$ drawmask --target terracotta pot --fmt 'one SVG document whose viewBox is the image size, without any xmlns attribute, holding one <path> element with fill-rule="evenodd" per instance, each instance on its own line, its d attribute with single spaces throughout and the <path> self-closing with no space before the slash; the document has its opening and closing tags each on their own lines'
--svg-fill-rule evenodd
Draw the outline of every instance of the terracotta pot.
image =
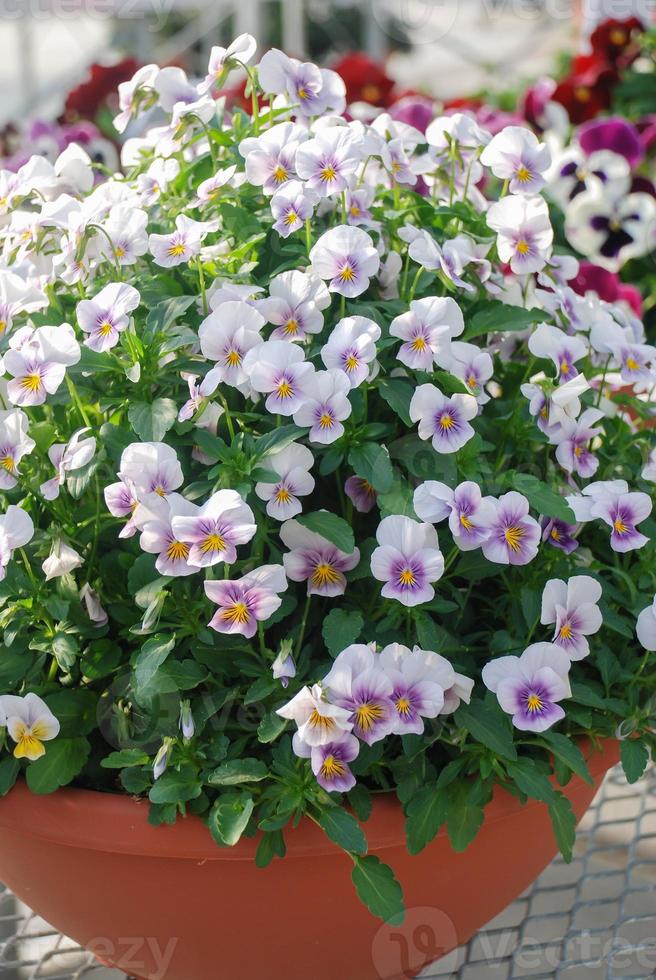
<svg viewBox="0 0 656 980">
<path fill-rule="evenodd" d="M 402 927 L 380 925 L 355 898 L 350 879 L 351 862 L 308 820 L 286 833 L 288 856 L 261 870 L 252 863 L 257 840 L 244 840 L 232 849 L 217 849 L 200 819 L 191 816 L 170 827 L 153 827 L 147 822 L 148 804 L 128 797 L 67 788 L 43 797 L 33 797 L 22 783 L 0 802 L 0 877 L 25 902 L 53 925 L 123 971 L 150 980 L 254 980 L 265 975 L 275 980 L 387 980 L 411 976 L 467 939 L 523 891 L 557 852 L 545 806 L 532 800 L 524 806 L 499 788 L 485 812 L 485 825 L 465 853 L 454 853 L 443 831 L 421 855 L 411 858 L 405 846 L 402 812 L 393 796 L 378 796 L 366 828 L 370 849 L 393 867 L 404 888 L 408 912 Z M 594 787 L 574 777 L 565 790 L 579 819 L 591 801 L 607 769 L 618 760 L 618 743 L 610 741 L 589 758 Z"/>
</svg>

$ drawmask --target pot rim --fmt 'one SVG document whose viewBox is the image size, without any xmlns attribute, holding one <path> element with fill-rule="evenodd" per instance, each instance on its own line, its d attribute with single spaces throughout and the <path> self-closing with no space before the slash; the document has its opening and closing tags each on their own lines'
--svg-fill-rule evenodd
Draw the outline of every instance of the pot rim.
<svg viewBox="0 0 656 980">
<path fill-rule="evenodd" d="M 261 834 L 241 839 L 237 845 L 223 848 L 217 845 L 203 820 L 195 815 L 179 817 L 174 825 L 154 826 L 148 822 L 148 799 L 123 794 L 68 787 L 64 787 L 49 795 L 36 795 L 29 790 L 24 780 L 20 780 L 0 802 L 0 828 L 43 841 L 74 848 L 120 854 L 180 859 L 232 861 L 253 861 Z M 365 826 L 370 852 L 396 847 L 405 842 L 402 810 L 395 793 L 374 794 L 371 814 Z M 313 821 L 303 818 L 298 826 L 285 832 L 286 858 L 335 857 L 336 847 Z M 602 739 L 600 751 L 595 751 L 589 742 L 581 745 L 595 783 L 619 758 L 619 744 L 615 738 Z M 515 813 L 522 805 L 517 798 L 497 784 L 492 799 L 485 809 L 485 824 L 495 823 Z M 575 792 L 590 788 L 574 774 L 567 786 Z M 545 805 L 530 798 L 522 807 L 526 810 Z M 447 830 L 442 826 L 436 837 L 444 836 Z"/>
</svg>

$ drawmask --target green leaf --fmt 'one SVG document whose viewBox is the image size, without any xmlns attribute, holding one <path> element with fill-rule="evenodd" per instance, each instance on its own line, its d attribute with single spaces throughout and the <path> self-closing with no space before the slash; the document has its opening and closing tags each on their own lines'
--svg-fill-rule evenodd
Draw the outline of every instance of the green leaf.
<svg viewBox="0 0 656 980">
<path fill-rule="evenodd" d="M 79 652 L 79 646 L 76 638 L 68 633 L 62 632 L 57 632 L 52 640 L 52 651 L 61 669 L 68 672 L 75 663 Z"/>
<path fill-rule="evenodd" d="M 548 731 L 541 734 L 541 740 L 547 744 L 552 753 L 574 773 L 590 785 L 593 785 L 593 780 L 582 752 L 577 744 L 569 737 L 558 732 Z"/>
<path fill-rule="evenodd" d="M 45 744 L 46 754 L 39 759 L 29 764 L 26 774 L 27 785 L 32 792 L 39 795 L 52 793 L 60 787 L 68 784 L 77 776 L 86 763 L 90 750 L 90 745 L 86 738 L 64 738 L 58 737 Z"/>
<path fill-rule="evenodd" d="M 295 520 L 307 529 L 320 535 L 341 551 L 350 554 L 354 551 L 355 545 L 353 530 L 347 522 L 331 512 L 323 510 L 297 516 Z"/>
<path fill-rule="evenodd" d="M 475 313 L 465 331 L 460 339 L 467 341 L 479 336 L 492 332 L 523 331 L 533 324 L 537 323 L 545 319 L 545 311 L 534 308 L 527 310 L 520 307 L 508 305 L 500 301 L 487 299 L 483 309 Z"/>
<path fill-rule="evenodd" d="M 552 802 L 557 793 L 547 775 L 539 769 L 534 760 L 523 756 L 515 762 L 505 764 L 508 773 L 521 792 L 527 796 L 548 803 Z"/>
<path fill-rule="evenodd" d="M 411 800 L 407 808 L 406 827 L 407 847 L 410 854 L 417 854 L 432 841 L 446 820 L 448 807 L 448 795 L 438 791 L 434 784 L 422 787 L 419 791 Z"/>
<path fill-rule="evenodd" d="M 400 924 L 403 920 L 405 912 L 403 904 L 403 892 L 390 867 L 382 862 L 379 857 L 371 856 L 356 857 L 352 875 L 352 881 L 355 887 L 359 898 L 372 914 L 386 922 Z"/>
<path fill-rule="evenodd" d="M 367 853 L 367 842 L 363 831 L 355 817 L 340 806 L 334 806 L 322 811 L 319 820 L 319 824 L 329 838 L 346 852 L 362 855 Z"/>
<path fill-rule="evenodd" d="M 274 830 L 263 834 L 258 845 L 255 858 L 255 863 L 257 867 L 262 868 L 267 867 L 275 857 L 284 858 L 286 853 L 286 848 L 283 835 L 281 830 Z"/>
<path fill-rule="evenodd" d="M 468 704 L 462 703 L 455 714 L 456 723 L 468 730 L 475 739 L 483 744 L 496 754 L 501 756 L 505 759 L 513 761 L 517 760 L 517 753 L 513 743 L 512 729 L 508 723 L 507 717 L 495 703 L 476 700 Z"/>
<path fill-rule="evenodd" d="M 561 793 L 557 793 L 556 797 L 549 805 L 549 813 L 551 818 L 554 834 L 560 851 L 566 862 L 571 861 L 575 839 L 576 818 L 568 798 Z"/>
<path fill-rule="evenodd" d="M 564 498 L 554 491 L 548 485 L 532 475 L 523 473 L 514 473 L 511 480 L 513 488 L 524 495 L 528 500 L 530 505 L 536 509 L 540 514 L 558 519 L 571 524 L 576 524 L 576 519 L 574 513 Z"/>
<path fill-rule="evenodd" d="M 381 396 L 387 403 L 392 410 L 402 419 L 406 426 L 411 427 L 413 424 L 409 414 L 409 408 L 412 397 L 414 393 L 414 388 L 408 382 L 394 378 L 392 379 L 380 379 L 377 383 L 378 391 Z"/>
<path fill-rule="evenodd" d="M 229 792 L 221 795 L 212 808 L 209 815 L 209 827 L 213 837 L 222 846 L 233 846 L 238 842 L 246 828 L 254 809 L 254 802 L 249 793 L 243 791 L 239 792 Z"/>
<path fill-rule="evenodd" d="M 60 723 L 60 734 L 64 737 L 77 737 L 89 734 L 97 727 L 98 721 L 97 717 L 98 695 L 90 690 L 72 688 L 62 689 L 48 695 L 44 699 L 48 706 Z"/>
<path fill-rule="evenodd" d="M 6 756 L 0 763 L 0 797 L 5 796 L 14 785 L 18 777 L 21 767 L 20 761 L 12 756 Z"/>
<path fill-rule="evenodd" d="M 281 426 L 261 436 L 255 440 L 254 446 L 257 458 L 261 459 L 265 456 L 282 450 L 306 433 L 306 429 L 291 424 Z"/>
<path fill-rule="evenodd" d="M 257 679 L 250 685 L 245 694 L 243 700 L 244 705 L 260 702 L 271 694 L 278 688 L 279 682 L 272 677 L 270 673 Z"/>
<path fill-rule="evenodd" d="M 102 768 L 115 769 L 121 769 L 125 767 L 147 765 L 150 760 L 148 755 L 140 749 L 136 748 L 129 748 L 110 753 L 108 756 L 101 760 L 100 764 Z"/>
<path fill-rule="evenodd" d="M 364 619 L 359 611 L 350 611 L 334 608 L 324 619 L 322 627 L 322 635 L 327 648 L 332 657 L 335 657 L 359 637 L 364 626 Z"/>
<path fill-rule="evenodd" d="M 169 768 L 156 780 L 149 793 L 149 798 L 152 803 L 157 804 L 183 803 L 198 797 L 202 791 L 202 785 L 196 767 L 192 765 L 182 765 L 179 770 Z"/>
<path fill-rule="evenodd" d="M 365 480 L 378 492 L 385 493 L 391 489 L 393 481 L 393 471 L 388 449 L 384 446 L 372 442 L 353 448 L 349 451 L 348 460 L 356 475 Z"/>
<path fill-rule="evenodd" d="M 175 636 L 157 634 L 144 644 L 138 655 L 134 666 L 134 670 L 137 687 L 142 690 L 147 688 L 156 675 L 158 670 L 172 651 L 175 645 Z"/>
<path fill-rule="evenodd" d="M 368 788 L 361 783 L 359 783 L 348 792 L 347 796 L 349 804 L 352 808 L 359 820 L 365 822 L 369 819 L 372 807 L 372 800 L 371 793 Z"/>
<path fill-rule="evenodd" d="M 649 751 L 646 745 L 638 739 L 631 738 L 622 740 L 620 744 L 620 758 L 624 772 L 629 783 L 635 783 L 642 777 L 649 761 Z"/>
<path fill-rule="evenodd" d="M 167 333 L 169 329 L 189 308 L 195 302 L 196 296 L 173 296 L 157 304 L 149 311 L 146 321 L 146 336 L 152 339 L 158 333 L 163 334 Z"/>
<path fill-rule="evenodd" d="M 225 761 L 215 769 L 206 780 L 209 785 L 217 786 L 226 786 L 237 785 L 247 782 L 257 782 L 266 778 L 269 772 L 268 768 L 262 761 L 252 758 Z"/>
<path fill-rule="evenodd" d="M 264 716 L 257 729 L 258 739 L 261 743 L 267 744 L 273 741 L 283 732 L 287 725 L 287 720 L 278 715 L 273 711 Z"/>
<path fill-rule="evenodd" d="M 152 441 L 159 442 L 174 424 L 177 418 L 178 408 L 176 402 L 168 398 L 157 398 L 152 403 L 140 402 L 133 402 L 128 409 L 128 418 L 135 433 L 144 441 Z"/>
<path fill-rule="evenodd" d="M 458 783 L 453 783 L 449 789 L 447 808 L 447 829 L 450 841 L 455 851 L 459 852 L 465 850 L 477 834 L 484 820 L 484 811 L 480 801 L 480 783 L 465 781 Z"/>
<path fill-rule="evenodd" d="M 461 379 L 444 370 L 435 370 L 432 375 L 435 384 L 440 388 L 442 392 L 448 396 L 457 393 L 471 394 L 470 390 Z"/>
</svg>

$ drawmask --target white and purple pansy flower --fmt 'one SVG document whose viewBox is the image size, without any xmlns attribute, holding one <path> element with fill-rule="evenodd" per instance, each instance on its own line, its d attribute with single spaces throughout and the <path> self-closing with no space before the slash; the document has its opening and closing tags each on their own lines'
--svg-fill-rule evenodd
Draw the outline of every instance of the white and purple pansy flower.
<svg viewBox="0 0 656 980">
<path fill-rule="evenodd" d="M 96 449 L 96 441 L 95 437 L 82 438 L 90 429 L 86 427 L 75 432 L 67 443 L 55 443 L 48 449 L 48 456 L 56 471 L 56 476 L 40 485 L 40 491 L 46 500 L 54 500 L 59 496 L 60 488 L 65 482 L 67 473 L 77 471 L 88 465 L 94 456 Z"/>
<path fill-rule="evenodd" d="M 376 355 L 376 341 L 380 340 L 381 332 L 380 327 L 372 320 L 363 316 L 349 316 L 338 321 L 321 350 L 321 358 L 327 369 L 339 369 L 345 374 L 349 382 L 349 387 L 355 388 L 368 378 Z"/>
<path fill-rule="evenodd" d="M 487 688 L 495 694 L 502 709 L 512 716 L 513 725 L 520 730 L 538 732 L 546 730 L 566 716 L 559 702 L 571 696 L 571 690 L 568 676 L 571 660 L 563 649 L 550 643 L 534 643 L 519 656 L 504 656 L 489 662 L 483 667 L 482 678 Z"/>
<path fill-rule="evenodd" d="M 432 371 L 433 362 L 440 351 L 448 350 L 450 340 L 464 331 L 464 321 L 462 313 L 456 301 L 450 297 L 426 297 L 411 302 L 409 311 L 395 317 L 390 326 L 390 335 L 400 338 L 403 342 L 397 354 L 398 359 L 404 364 L 414 370 Z"/>
<path fill-rule="evenodd" d="M 304 227 L 305 222 L 312 217 L 315 205 L 318 199 L 315 192 L 307 188 L 299 181 L 289 181 L 279 190 L 274 193 L 271 199 L 271 213 L 275 220 L 273 226 L 280 236 L 285 238 Z"/>
<path fill-rule="evenodd" d="M 335 126 L 320 129 L 315 136 L 300 145 L 296 154 L 296 169 L 299 176 L 305 182 L 308 189 L 323 197 L 346 191 L 350 186 L 361 159 L 360 145 L 350 128 L 343 126 Z"/>
<path fill-rule="evenodd" d="M 489 534 L 482 544 L 483 553 L 488 560 L 502 564 L 521 565 L 527 564 L 536 557 L 541 537 L 541 530 L 537 521 L 529 515 L 529 505 L 527 499 L 521 494 L 515 491 L 511 491 L 494 500 L 495 514 L 490 526 Z"/>
<path fill-rule="evenodd" d="M 512 195 L 503 198 L 489 207 L 486 216 L 487 223 L 497 234 L 497 248 L 501 261 L 509 263 L 513 272 L 518 275 L 540 271 L 550 258 L 553 240 L 553 231 L 546 202 L 541 197 L 527 197 Z"/>
<path fill-rule="evenodd" d="M 552 441 L 556 443 L 556 458 L 565 471 L 569 473 L 576 473 L 584 479 L 588 479 L 594 475 L 598 468 L 599 462 L 589 449 L 591 441 L 603 431 L 600 427 L 595 427 L 595 423 L 604 417 L 601 409 L 589 408 L 584 411 L 578 420 L 563 419 L 560 424 L 559 431 Z"/>
<path fill-rule="evenodd" d="M 315 370 L 311 362 L 305 360 L 305 353 L 300 346 L 281 340 L 269 340 L 249 350 L 244 360 L 244 370 L 254 391 L 268 394 L 264 405 L 268 411 L 276 415 L 292 416 L 305 402 L 304 386 L 309 384 Z"/>
<path fill-rule="evenodd" d="M 309 746 L 318 746 L 338 741 L 353 728 L 349 711 L 328 701 L 320 685 L 316 684 L 310 688 L 305 686 L 288 702 L 275 712 L 284 719 L 295 721 L 298 730 L 295 736 L 295 751 L 299 754 L 297 750 L 297 739 Z"/>
<path fill-rule="evenodd" d="M 346 579 L 344 573 L 354 568 L 360 560 L 360 553 L 357 547 L 350 553 L 343 552 L 319 534 L 311 531 L 293 519 L 287 521 L 281 526 L 280 535 L 282 542 L 290 550 L 283 555 L 283 564 L 288 578 L 296 582 L 307 581 L 308 596 L 314 594 L 330 597 L 342 595 L 346 588 Z"/>
<path fill-rule="evenodd" d="M 611 480 L 590 484 L 583 489 L 582 494 L 567 496 L 567 501 L 579 522 L 587 522 L 596 518 L 602 520 L 611 527 L 610 544 L 614 551 L 623 553 L 644 547 L 650 539 L 640 532 L 637 526 L 649 516 L 652 510 L 652 501 L 648 494 L 637 491 L 631 493 L 625 480 Z"/>
<path fill-rule="evenodd" d="M 129 326 L 129 314 L 140 304 L 140 294 L 134 287 L 126 283 L 108 283 L 92 300 L 83 300 L 78 303 L 76 309 L 77 323 L 88 336 L 84 343 L 93 350 L 101 352 L 109 350 L 117 344 L 120 334 Z"/>
<path fill-rule="evenodd" d="M 465 342 L 453 341 L 444 350 L 438 351 L 435 357 L 436 364 L 463 381 L 469 391 L 476 399 L 479 405 L 484 405 L 491 399 L 485 390 L 485 385 L 493 376 L 493 363 L 492 356 L 475 345 Z"/>
<path fill-rule="evenodd" d="M 378 544 L 371 557 L 371 570 L 375 578 L 385 583 L 382 590 L 383 597 L 394 599 L 409 607 L 430 601 L 436 595 L 432 583 L 440 579 L 444 571 L 444 558 L 439 546 L 437 534 L 431 524 L 419 522 L 403 515 L 391 515 L 383 519 L 377 528 L 376 537 Z"/>
<path fill-rule="evenodd" d="M 328 692 L 331 699 L 351 713 L 352 733 L 370 745 L 390 734 L 394 723 L 394 708 L 392 700 L 393 684 L 378 662 L 377 656 L 369 645 L 353 643 L 337 656 L 331 669 L 322 682 L 322 688 Z"/>
<path fill-rule="evenodd" d="M 189 564 L 190 545 L 177 537 L 172 527 L 173 518 L 179 516 L 194 517 L 198 512 L 198 507 L 178 493 L 173 492 L 162 498 L 156 495 L 151 495 L 146 504 L 141 503 L 136 507 L 133 517 L 134 525 L 141 530 L 140 545 L 143 551 L 157 555 L 155 566 L 160 575 L 178 577 L 198 573 L 198 568 Z"/>
<path fill-rule="evenodd" d="M 257 308 L 275 328 L 270 339 L 293 341 L 302 341 L 311 335 L 321 333 L 324 325 L 323 310 L 330 306 L 331 299 L 327 287 L 318 277 L 296 270 L 291 270 L 280 274 L 271 280 L 268 297 L 257 301 Z"/>
<path fill-rule="evenodd" d="M 418 422 L 418 435 L 423 440 L 431 439 L 433 447 L 437 453 L 455 453 L 474 436 L 475 432 L 469 421 L 478 415 L 478 403 L 473 395 L 457 393 L 449 397 L 433 384 L 427 383 L 417 387 L 412 397 L 409 408 L 409 415 L 413 422 Z"/>
<path fill-rule="evenodd" d="M 350 298 L 358 296 L 368 288 L 370 278 L 376 274 L 380 265 L 380 256 L 370 236 L 361 228 L 347 225 L 339 225 L 324 233 L 310 251 L 311 270 L 323 280 L 330 281 L 328 289 Z"/>
<path fill-rule="evenodd" d="M 411 650 L 398 642 L 385 646 L 378 656 L 380 666 L 392 683 L 393 725 L 392 732 L 396 734 L 422 734 L 424 727 L 424 718 L 435 718 L 443 711 L 445 700 L 445 692 L 456 684 L 456 674 L 451 664 L 439 654 L 416 647 Z"/>
<path fill-rule="evenodd" d="M 483 150 L 480 156 L 481 163 L 491 169 L 494 175 L 507 182 L 511 194 L 533 195 L 539 193 L 546 184 L 545 174 L 551 165 L 551 152 L 547 143 L 540 143 L 534 133 L 527 128 L 518 126 L 505 126 L 503 130 L 495 135 Z"/>
<path fill-rule="evenodd" d="M 344 492 L 351 501 L 357 512 L 364 513 L 369 513 L 377 503 L 377 493 L 374 487 L 364 478 L 355 475 L 347 478 L 344 484 Z"/>
<path fill-rule="evenodd" d="M 185 479 L 176 452 L 172 447 L 160 442 L 131 443 L 122 453 L 117 475 L 122 484 L 129 488 L 130 496 L 133 490 L 139 501 L 152 492 L 163 498 L 180 487 Z"/>
<path fill-rule="evenodd" d="M 250 350 L 262 344 L 261 330 L 265 323 L 264 316 L 250 304 L 243 300 L 231 300 L 222 303 L 201 322 L 199 329 L 199 339 L 201 351 L 205 357 L 214 362 L 216 366 L 207 373 L 200 386 L 200 392 L 204 395 L 212 394 L 221 382 L 234 387 L 243 386 L 249 379 L 249 374 L 244 366 L 244 360 Z"/>
<path fill-rule="evenodd" d="M 578 336 L 569 336 L 559 328 L 550 324 L 541 323 L 529 337 L 528 344 L 529 350 L 534 356 L 551 360 L 556 367 L 559 383 L 566 383 L 579 374 L 578 370 L 575 366 L 576 362 L 584 358 L 588 352 L 587 344 Z"/>
<path fill-rule="evenodd" d="M 350 791 L 356 785 L 356 780 L 349 766 L 359 753 L 360 744 L 357 738 L 353 735 L 346 733 L 337 741 L 311 746 L 295 736 L 293 742 L 295 752 L 297 756 L 309 758 L 311 767 L 319 785 L 328 792 L 344 793 Z"/>
<path fill-rule="evenodd" d="M 276 193 L 290 181 L 296 179 L 295 161 L 297 148 L 307 137 L 307 131 L 300 125 L 290 122 L 284 122 L 273 126 L 256 137 L 248 137 L 239 142 L 239 151 L 245 161 L 246 178 L 250 184 L 262 187 L 263 192 L 268 195 Z"/>
<path fill-rule="evenodd" d="M 258 482 L 255 486 L 255 493 L 262 500 L 266 501 L 266 511 L 269 516 L 281 521 L 287 520 L 302 512 L 302 505 L 299 497 L 309 495 L 314 489 L 315 481 L 309 472 L 314 462 L 314 457 L 308 448 L 297 443 L 293 443 L 281 450 L 265 457 L 261 465 L 279 476 L 275 483 L 267 482 Z"/>
<path fill-rule="evenodd" d="M 236 580 L 208 581 L 204 582 L 205 594 L 220 607 L 207 625 L 218 632 L 229 634 L 240 634 L 248 638 L 254 636 L 257 631 L 259 622 L 266 622 L 280 606 L 282 601 L 280 594 L 286 590 L 288 586 L 283 565 L 266 565 L 257 568 Z"/>
<path fill-rule="evenodd" d="M 230 564 L 234 563 L 237 557 L 236 546 L 249 542 L 257 530 L 253 513 L 237 491 L 229 489 L 222 489 L 213 494 L 197 511 L 195 515 L 174 515 L 171 522 L 172 530 L 177 540 L 190 544 L 188 559 L 189 564 L 198 568 L 213 565 L 219 562 Z"/>
<path fill-rule="evenodd" d="M 29 420 L 26 414 L 20 409 L 13 409 L 8 411 L 0 411 L 0 489 L 5 490 L 13 489 L 17 484 L 17 478 L 20 474 L 19 465 L 22 458 L 32 452 L 36 445 L 35 441 L 28 435 Z"/>
<path fill-rule="evenodd" d="M 298 426 L 309 428 L 308 439 L 313 443 L 329 444 L 341 437 L 344 433 L 343 421 L 351 415 L 352 407 L 348 397 L 351 388 L 348 376 L 342 370 L 335 368 L 325 371 L 318 371 L 312 375 L 311 381 L 306 383 L 303 394 L 303 402 L 293 415 L 294 421 Z"/>
<path fill-rule="evenodd" d="M 595 579 L 586 575 L 572 576 L 567 582 L 560 579 L 551 579 L 547 581 L 542 594 L 541 623 L 545 625 L 555 624 L 555 630 L 552 642 L 563 649 L 572 660 L 581 660 L 589 654 L 589 645 L 586 637 L 599 631 L 603 623 L 603 618 L 597 604 L 602 597 L 602 585 Z"/>
<path fill-rule="evenodd" d="M 547 543 L 569 555 L 579 547 L 579 543 L 574 536 L 577 527 L 559 519 L 544 517 L 541 519 L 542 531 L 542 540 Z"/>
<path fill-rule="evenodd" d="M 453 490 L 446 485 L 437 481 L 429 480 L 419 485 L 414 492 L 413 504 L 415 512 L 422 520 L 437 523 L 447 518 L 454 541 L 460 550 L 467 551 L 480 547 L 487 538 L 496 517 L 496 507 L 493 498 L 483 497 L 479 486 L 471 481 L 462 482 Z"/>
<path fill-rule="evenodd" d="M 621 182 L 617 181 L 610 190 L 600 181 L 594 181 L 588 189 L 573 199 L 566 212 L 565 232 L 569 242 L 583 255 L 594 259 L 595 263 L 615 272 L 628 260 L 649 253 L 656 244 L 656 201 L 651 194 L 639 192 L 630 194 L 630 180 Z"/>
<path fill-rule="evenodd" d="M 0 582 L 5 578 L 7 566 L 15 550 L 24 547 L 34 536 L 34 525 L 30 516 L 21 507 L 11 504 L 7 508 L 6 512 L 0 516 Z"/>
</svg>

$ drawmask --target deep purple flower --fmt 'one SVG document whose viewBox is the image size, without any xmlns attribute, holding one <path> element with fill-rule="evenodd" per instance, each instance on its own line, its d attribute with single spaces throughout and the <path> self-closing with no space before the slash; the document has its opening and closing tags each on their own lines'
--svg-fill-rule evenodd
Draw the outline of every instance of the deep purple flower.
<svg viewBox="0 0 656 980">
<path fill-rule="evenodd" d="M 357 476 L 351 476 L 345 481 L 344 490 L 346 494 L 352 502 L 356 510 L 361 513 L 367 513 L 372 510 L 376 504 L 377 496 L 376 492 L 372 485 L 365 479 Z"/>
<path fill-rule="evenodd" d="M 623 117 L 616 116 L 599 118 L 588 121 L 578 128 L 578 141 L 585 152 L 588 156 L 598 150 L 608 150 L 624 157 L 633 169 L 642 161 L 644 154 L 644 149 L 638 131 L 634 125 Z"/>
<path fill-rule="evenodd" d="M 566 554 L 570 554 L 579 547 L 578 541 L 574 538 L 573 533 L 576 529 L 576 526 L 557 519 L 543 518 L 541 522 L 542 524 L 542 540 L 561 550 Z"/>
</svg>

